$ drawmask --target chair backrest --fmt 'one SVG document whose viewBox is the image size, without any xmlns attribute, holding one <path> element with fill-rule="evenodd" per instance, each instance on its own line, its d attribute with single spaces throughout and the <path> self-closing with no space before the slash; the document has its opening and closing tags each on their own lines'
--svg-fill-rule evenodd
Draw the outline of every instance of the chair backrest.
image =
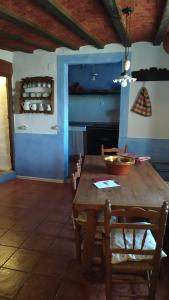
<svg viewBox="0 0 169 300">
<path fill-rule="evenodd" d="M 160 210 L 146 209 L 139 207 L 128 207 L 121 209 L 111 209 L 111 203 L 107 200 L 105 205 L 104 212 L 104 219 L 105 241 L 105 249 L 107 257 L 111 258 L 113 253 L 117 254 L 121 254 L 144 255 L 151 255 L 152 259 L 154 259 L 154 263 L 158 265 L 160 261 L 164 235 L 168 211 L 168 203 L 164 202 Z M 114 247 L 110 246 L 110 238 L 117 230 L 120 231 L 120 237 L 122 240 L 123 247 L 117 245 Z M 132 223 L 122 222 L 124 223 L 116 222 L 112 223 L 111 219 L 114 215 L 117 219 L 122 218 L 125 220 L 129 218 L 138 218 L 145 221 L 144 222 Z M 145 244 L 146 238 L 149 232 L 152 232 L 155 241 L 156 246 L 152 249 L 146 247 Z M 137 235 L 140 230 L 142 230 L 141 239 L 137 244 Z M 126 235 L 130 232 L 130 246 L 129 245 L 127 240 L 129 236 Z"/>
<path fill-rule="evenodd" d="M 81 174 L 81 168 L 82 168 L 80 160 L 78 160 L 78 162 L 76 164 L 76 172 L 74 173 L 76 173 L 79 178 Z"/>
<path fill-rule="evenodd" d="M 78 174 L 77 172 L 74 173 L 72 173 L 72 183 L 73 191 L 76 192 L 78 184 L 78 177 L 79 179 Z"/>
<path fill-rule="evenodd" d="M 119 148 L 113 147 L 109 148 L 105 148 L 103 144 L 101 146 L 101 155 L 103 156 L 113 154 L 120 153 L 124 153 L 128 152 L 128 148 L 127 143 L 124 148 Z"/>
</svg>

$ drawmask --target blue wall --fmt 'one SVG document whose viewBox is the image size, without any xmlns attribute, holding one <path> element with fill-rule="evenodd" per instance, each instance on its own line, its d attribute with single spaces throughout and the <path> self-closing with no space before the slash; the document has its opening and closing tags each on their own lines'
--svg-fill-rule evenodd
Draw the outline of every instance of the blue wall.
<svg viewBox="0 0 169 300">
<path fill-rule="evenodd" d="M 119 63 L 101 64 L 87 64 L 73 65 L 69 66 L 68 78 L 69 84 L 69 88 L 74 82 L 78 82 L 82 88 L 87 89 L 111 89 L 113 88 L 120 89 L 120 88 L 119 84 L 115 83 L 113 83 L 113 79 L 118 76 L 121 72 L 121 62 L 117 62 Z M 93 73 L 97 73 L 96 80 L 92 80 L 92 75 Z"/>
<path fill-rule="evenodd" d="M 68 173 L 68 147 L 69 143 L 68 138 L 68 106 L 69 102 L 68 87 L 68 70 L 69 66 L 77 64 L 84 64 L 121 63 L 124 58 L 124 53 L 104 53 L 100 54 L 63 55 L 57 56 L 57 110 L 58 114 L 57 119 L 59 130 L 57 134 L 37 134 L 15 133 L 15 158 L 17 175 L 30 176 L 34 177 L 62 179 L 66 178 Z M 128 86 L 125 88 L 121 88 L 120 109 L 120 119 L 119 142 L 119 146 L 123 147 L 125 143 L 128 143 L 130 152 L 134 152 L 143 155 L 150 155 L 155 160 L 164 161 L 169 160 L 169 156 L 168 152 L 169 144 L 168 140 L 138 139 L 127 138 L 128 124 L 128 110 L 129 88 Z"/>
<path fill-rule="evenodd" d="M 109 90 L 116 89 L 118 94 L 106 94 L 98 95 L 93 94 L 83 95 L 69 95 L 69 121 L 80 122 L 119 122 L 120 106 L 120 88 L 119 84 L 113 83 L 113 78 L 117 77 L 121 72 L 121 62 L 111 64 L 92 64 L 70 65 L 68 74 L 69 86 L 70 88 L 77 81 L 81 89 L 88 90 Z M 93 73 L 98 74 L 93 81 Z"/>
<path fill-rule="evenodd" d="M 61 132 L 57 135 L 39 134 L 24 134 L 20 133 L 15 135 L 15 166 L 17 175 L 43 178 L 58 179 L 63 179 L 63 147 L 60 142 L 63 138 Z"/>
<path fill-rule="evenodd" d="M 119 95 L 115 95 L 111 94 L 112 95 L 69 95 L 69 121 L 84 122 L 107 122 L 105 123 L 114 122 L 119 122 L 120 106 L 120 93 Z"/>
<path fill-rule="evenodd" d="M 68 92 L 68 68 L 70 65 L 89 64 L 99 64 L 120 63 L 122 69 L 122 62 L 124 59 L 124 53 L 101 53 L 99 54 L 98 53 L 94 54 L 68 55 L 59 55 L 57 58 L 57 75 L 58 83 L 57 81 L 58 89 L 57 88 L 58 107 L 59 125 L 63 130 L 63 136 L 62 134 L 63 139 L 59 140 L 61 144 L 62 142 L 64 159 L 63 172 L 65 178 L 68 173 L 68 105 L 69 101 Z M 119 140 L 119 146 L 122 140 L 127 137 L 128 119 L 128 106 L 129 90 L 128 86 L 125 88 L 121 88 L 120 109 L 120 117 Z"/>
</svg>

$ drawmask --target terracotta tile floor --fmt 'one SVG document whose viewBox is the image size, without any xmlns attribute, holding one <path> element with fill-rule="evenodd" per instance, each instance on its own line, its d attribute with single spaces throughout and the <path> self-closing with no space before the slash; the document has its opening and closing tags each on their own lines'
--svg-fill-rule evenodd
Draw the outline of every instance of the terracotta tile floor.
<svg viewBox="0 0 169 300">
<path fill-rule="evenodd" d="M 98 273 L 94 273 L 89 278 L 85 278 L 82 271 L 81 266 L 75 259 L 74 236 L 71 219 L 71 184 L 59 184 L 43 182 L 23 180 L 18 179 L 0 185 L 0 300 L 10 299 L 21 300 L 105 300 L 104 291 L 104 284 L 103 277 Z M 169 300 L 169 261 L 168 257 L 162 267 L 161 276 L 158 283 L 157 300 Z M 130 299 L 128 297 L 123 298 L 113 297 L 114 300 Z M 124 284 L 123 288 L 125 294 L 128 289 Z M 166 245 L 166 250 L 169 252 Z"/>
</svg>

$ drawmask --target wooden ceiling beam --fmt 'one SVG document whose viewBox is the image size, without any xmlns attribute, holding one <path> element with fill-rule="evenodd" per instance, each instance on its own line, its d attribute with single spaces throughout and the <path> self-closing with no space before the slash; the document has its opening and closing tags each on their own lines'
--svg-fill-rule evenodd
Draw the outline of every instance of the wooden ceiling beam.
<svg viewBox="0 0 169 300">
<path fill-rule="evenodd" d="M 58 38 L 54 35 L 42 29 L 41 26 L 38 25 L 22 17 L 20 17 L 9 11 L 0 6 L 0 18 L 7 20 L 15 24 L 19 27 L 21 26 L 21 27 L 26 29 L 35 34 L 37 34 L 50 40 L 58 45 L 62 46 L 75 50 L 79 49 L 78 48 L 72 44 L 62 40 L 63 39 Z"/>
<path fill-rule="evenodd" d="M 20 42 L 25 44 L 26 45 L 32 46 L 36 48 L 36 49 L 40 49 L 52 52 L 52 51 L 56 51 L 54 50 L 56 49 L 48 47 L 44 45 L 39 44 L 35 42 L 29 40 L 21 36 L 16 34 L 12 34 L 6 31 L 2 30 L 0 30 L 0 36 L 4 37 L 8 39 Z"/>
<path fill-rule="evenodd" d="M 3 41 L 0 41 L 0 49 L 5 49 L 9 51 L 18 51 L 28 53 L 33 53 L 33 50 L 29 50 L 18 46 L 10 45 L 7 43 Z"/>
<path fill-rule="evenodd" d="M 161 21 L 156 34 L 155 38 L 153 42 L 154 45 L 160 45 L 160 44 L 163 40 L 166 33 L 167 28 L 169 25 L 169 0 L 166 0 L 166 4 L 164 10 Z"/>
<path fill-rule="evenodd" d="M 97 39 L 93 36 L 82 26 L 78 20 L 72 17 L 58 2 L 59 1 L 49 0 L 36 0 L 36 2 L 37 2 L 50 13 L 53 15 L 61 22 L 65 25 L 73 32 L 90 44 L 100 49 L 104 48 L 104 45 Z"/>
<path fill-rule="evenodd" d="M 126 27 L 123 21 L 122 16 L 121 10 L 118 4 L 118 1 L 116 0 L 102 0 L 103 3 L 110 17 L 117 34 L 119 36 L 120 40 L 124 47 L 127 46 L 131 46 L 131 41 L 130 43 L 129 39 L 128 35 L 126 31 Z"/>
</svg>

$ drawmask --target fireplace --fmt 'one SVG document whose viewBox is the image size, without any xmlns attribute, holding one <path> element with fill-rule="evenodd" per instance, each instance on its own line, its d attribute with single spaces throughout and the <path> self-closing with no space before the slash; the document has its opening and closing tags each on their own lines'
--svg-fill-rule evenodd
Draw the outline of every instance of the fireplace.
<svg viewBox="0 0 169 300">
<path fill-rule="evenodd" d="M 105 147 L 110 147 L 115 146 L 113 147 L 118 147 L 119 128 L 119 124 L 117 123 L 113 123 L 115 124 L 98 124 L 91 126 L 87 126 L 87 154 L 92 155 L 99 155 L 101 152 L 101 147 L 102 143 Z"/>
</svg>

